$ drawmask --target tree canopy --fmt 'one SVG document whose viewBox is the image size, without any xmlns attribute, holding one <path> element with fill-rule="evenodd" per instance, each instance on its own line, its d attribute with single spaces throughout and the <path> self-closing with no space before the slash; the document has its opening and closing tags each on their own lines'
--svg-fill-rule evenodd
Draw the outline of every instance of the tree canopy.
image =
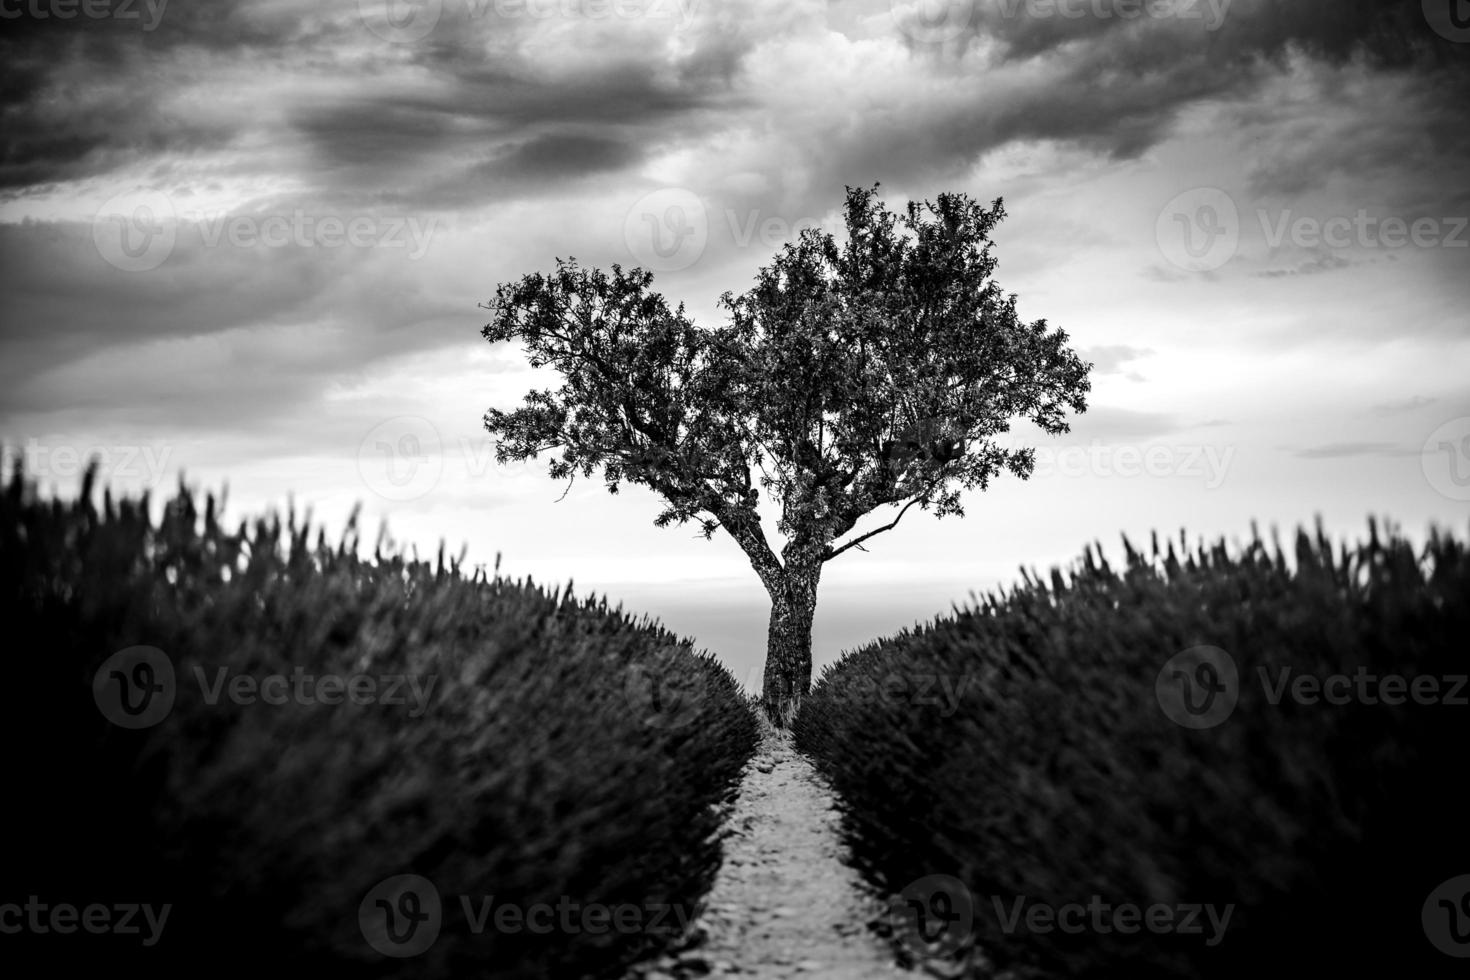
<svg viewBox="0 0 1470 980">
<path fill-rule="evenodd" d="M 520 408 L 485 414 L 501 463 L 558 450 L 549 465 L 552 478 L 601 475 L 611 493 L 625 482 L 647 486 L 666 502 L 655 524 L 698 521 L 706 537 L 723 527 L 740 543 L 769 589 L 789 563 L 822 563 L 891 528 L 913 505 L 942 516 L 963 514 L 962 493 L 984 488 L 1003 470 L 1025 479 L 1033 467 L 1033 450 L 1001 446 L 995 438 L 1024 418 L 1051 435 L 1068 431 L 1066 413 L 1085 411 L 1089 368 L 1068 346 L 1066 332 L 1018 317 L 1015 297 L 994 282 L 993 228 L 1006 215 L 1000 199 L 987 208 L 962 194 L 944 194 L 895 214 L 884 206 L 874 189 L 848 188 L 845 241 L 812 228 L 784 247 L 745 293 L 721 296 L 727 323 L 702 327 L 652 289 L 652 273 L 613 265 L 610 273 L 559 259 L 551 274 L 534 273 L 498 288 L 484 339 L 521 342 L 535 367 L 554 367 L 564 380 L 558 389 L 529 392 Z M 756 509 L 761 490 L 781 507 L 777 529 L 787 542 L 779 559 L 765 538 Z M 864 515 L 890 503 L 903 505 L 891 523 L 847 538 Z"/>
</svg>

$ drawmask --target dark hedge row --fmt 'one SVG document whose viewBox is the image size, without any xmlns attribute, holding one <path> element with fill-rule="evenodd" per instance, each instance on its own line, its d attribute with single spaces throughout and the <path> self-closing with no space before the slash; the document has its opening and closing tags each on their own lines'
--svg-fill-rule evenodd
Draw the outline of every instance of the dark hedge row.
<svg viewBox="0 0 1470 980">
<path fill-rule="evenodd" d="M 147 500 L 95 500 L 90 481 L 79 503 L 38 499 L 17 473 L 0 503 L 0 613 L 7 628 L 5 836 L 0 902 L 5 958 L 36 953 L 40 963 L 113 967 L 134 960 L 153 976 L 262 977 L 274 970 L 321 970 L 320 976 L 517 977 L 613 976 L 634 957 L 666 948 L 706 891 L 719 859 L 719 816 L 755 746 L 756 726 L 737 683 L 718 663 L 655 625 L 606 606 L 522 583 L 462 574 L 454 562 L 358 557 L 355 523 L 336 547 L 291 516 L 222 527 L 212 497 L 201 511 L 183 490 L 151 521 Z"/>
<path fill-rule="evenodd" d="M 824 673 L 795 721 L 797 744 L 815 758 L 846 800 L 845 824 L 857 859 L 873 882 L 895 897 L 893 922 L 920 955 L 943 953 L 982 976 L 986 958 L 1023 976 L 1132 977 L 1332 976 L 1348 970 L 1384 977 L 1463 974 L 1470 946 L 1470 878 L 1436 889 L 1470 870 L 1465 788 L 1469 776 L 1470 558 L 1462 541 L 1436 534 L 1422 552 L 1374 527 L 1369 541 L 1348 549 L 1299 531 L 1293 558 L 1257 539 L 1242 548 L 1128 550 L 1126 567 L 1114 569 L 1089 550 L 1077 568 L 985 598 L 949 617 L 850 653 Z M 1299 675 L 1349 675 L 1319 692 Z M 1221 930 L 1210 925 L 1207 905 L 1231 917 Z M 1185 933 L 1190 905 L 1201 931 Z"/>
</svg>

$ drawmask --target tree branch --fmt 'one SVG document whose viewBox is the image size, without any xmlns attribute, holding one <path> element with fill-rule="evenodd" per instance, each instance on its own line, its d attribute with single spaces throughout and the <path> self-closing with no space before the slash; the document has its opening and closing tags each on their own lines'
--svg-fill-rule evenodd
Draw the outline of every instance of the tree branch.
<svg viewBox="0 0 1470 980">
<path fill-rule="evenodd" d="M 920 502 L 921 497 L 914 497 L 905 504 L 893 521 L 886 525 L 881 526 L 866 533 L 834 550 L 829 549 L 829 553 L 822 558 L 824 562 L 829 561 L 846 551 L 860 544 L 864 541 L 886 531 L 893 529 L 911 507 Z"/>
</svg>

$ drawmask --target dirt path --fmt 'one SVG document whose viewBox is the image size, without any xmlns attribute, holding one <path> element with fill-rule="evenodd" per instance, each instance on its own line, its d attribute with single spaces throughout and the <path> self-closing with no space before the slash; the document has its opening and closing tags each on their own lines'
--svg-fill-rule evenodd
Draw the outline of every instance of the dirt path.
<svg viewBox="0 0 1470 980">
<path fill-rule="evenodd" d="M 645 980 L 699 976 L 797 978 L 804 980 L 915 980 L 919 975 L 898 967 L 885 944 L 864 926 L 881 910 L 861 887 L 857 873 L 842 862 L 843 851 L 833 793 L 807 760 L 793 749 L 789 734 L 767 727 L 757 754 L 747 768 L 729 823 L 732 834 L 725 841 L 725 858 L 708 898 L 706 910 L 693 929 L 691 949 L 642 968 Z"/>
</svg>

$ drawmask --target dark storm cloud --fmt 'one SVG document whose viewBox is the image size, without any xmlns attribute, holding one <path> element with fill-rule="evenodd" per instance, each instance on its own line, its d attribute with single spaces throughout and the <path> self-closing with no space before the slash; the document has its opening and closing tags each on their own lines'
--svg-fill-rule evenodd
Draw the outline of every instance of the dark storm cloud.
<svg viewBox="0 0 1470 980">
<path fill-rule="evenodd" d="M 634 167 L 652 150 L 698 140 L 719 127 L 722 110 L 738 110 L 743 104 L 732 92 L 729 75 L 742 52 L 753 42 L 710 31 L 690 31 L 690 50 L 669 62 L 628 46 L 587 65 L 572 55 L 552 66 L 520 47 L 528 25 L 518 20 L 499 21 L 490 14 L 467 22 L 463 33 L 439 31 L 407 52 L 409 85 L 386 81 L 329 92 L 302 101 L 287 113 L 293 139 L 302 140 L 330 195 L 359 193 L 413 207 L 448 208 L 489 203 L 513 194 L 533 193 L 551 183 Z M 417 84 L 419 70 L 427 73 L 428 82 Z M 487 50 L 487 33 L 495 39 Z"/>
<path fill-rule="evenodd" d="M 472 332 L 476 319 L 473 302 L 433 294 L 417 276 L 421 269 L 408 257 L 416 245 L 405 230 L 403 247 L 330 247 L 292 242 L 277 248 L 248 239 L 232 244 L 227 222 L 250 216 L 249 229 L 259 228 L 262 217 L 232 213 L 188 217 L 178 225 L 177 244 L 160 268 L 128 272 L 106 263 L 94 243 L 92 224 L 75 222 L 0 224 L 0 339 L 6 354 L 0 365 L 0 411 L 59 409 L 105 394 L 42 381 L 44 372 L 94 356 L 122 356 L 134 345 L 222 336 L 237 331 L 316 327 L 331 332 L 328 342 L 274 348 L 286 370 L 261 366 L 258 377 L 248 356 L 235 357 L 236 370 L 202 382 L 216 397 L 206 400 L 228 418 L 231 395 L 262 412 L 287 403 L 283 389 L 309 390 L 328 374 L 354 371 L 387 357 L 420 350 Z M 133 390 L 148 411 L 171 411 L 143 385 Z M 163 385 L 165 391 L 193 391 L 188 380 Z M 274 211 L 288 219 L 297 213 L 296 205 L 282 204 Z M 386 242 L 390 225 L 380 218 L 374 233 Z M 192 419 L 215 417 L 205 411 Z"/>
<path fill-rule="evenodd" d="M 1025 59 L 1052 52 L 1066 45 L 1106 38 L 1114 41 L 1110 56 L 1098 60 L 1127 73 L 1144 74 L 1165 58 L 1163 39 L 1172 40 L 1176 60 L 1200 58 L 1204 63 L 1224 70 L 1263 58 L 1281 61 L 1291 49 L 1338 64 L 1360 54 L 1381 65 L 1392 66 L 1453 57 L 1453 46 L 1429 29 L 1420 0 L 1085 0 L 978 0 L 973 21 L 976 33 L 999 41 L 1005 59 Z"/>
<path fill-rule="evenodd" d="M 627 167 L 639 161 L 643 155 L 637 148 L 620 140 L 602 137 L 564 135 L 552 135 L 528 140 L 481 167 L 487 178 L 523 185 L 565 180 Z"/>
<path fill-rule="evenodd" d="M 655 130 L 694 136 L 709 127 L 679 122 L 730 88 L 733 72 L 755 37 L 696 23 L 685 32 L 688 49 L 670 61 L 630 45 L 620 57 L 587 61 L 558 51 L 555 65 L 521 47 L 543 24 L 536 18 L 499 16 L 489 2 L 446 3 L 435 31 L 415 44 L 394 44 L 372 33 L 354 0 L 298 5 L 244 0 L 205 4 L 161 3 L 153 29 L 109 18 L 38 19 L 30 15 L 5 23 L 0 39 L 3 133 L 0 137 L 0 190 L 87 177 L 172 152 L 226 149 L 252 128 L 286 126 L 275 137 L 284 144 L 304 142 L 324 189 L 346 197 L 356 192 L 411 201 L 420 187 L 434 200 L 446 198 L 445 161 L 460 160 L 469 196 L 481 190 L 473 179 L 495 172 L 497 159 L 527 143 L 533 156 L 544 139 L 549 153 L 558 140 L 596 169 L 635 162 L 638 155 L 595 143 L 646 144 Z M 191 100 L 182 115 L 172 103 L 198 86 L 232 74 L 241 80 L 229 111 Z M 572 19 L 575 30 L 595 39 L 600 23 Z M 280 104 L 280 84 L 299 79 L 289 104 Z"/>
<path fill-rule="evenodd" d="M 250 128 L 286 126 L 274 136 L 281 144 L 305 146 L 321 190 L 341 201 L 359 195 L 380 200 L 451 206 L 529 177 L 537 162 L 575 174 L 631 165 L 640 158 L 631 147 L 698 135 L 709 127 L 687 118 L 727 91 L 740 58 L 757 38 L 699 23 L 683 31 L 688 48 L 671 62 L 638 47 L 595 44 L 595 61 L 557 54 L 556 65 L 546 65 L 545 52 L 521 50 L 543 22 L 527 16 L 499 16 L 488 0 L 445 4 L 433 33 L 413 44 L 393 44 L 371 31 L 355 0 L 292 4 L 242 0 L 207 3 L 164 2 L 153 29 L 105 18 L 24 18 L 5 24 L 0 53 L 4 128 L 0 140 L 0 191 L 105 173 L 164 154 L 231 148 Z M 229 113 L 193 99 L 182 114 L 172 104 L 180 95 L 231 73 L 242 80 Z M 600 22 L 572 17 L 570 27 L 578 40 L 603 41 Z M 282 105 L 281 84 L 297 90 Z"/>
<path fill-rule="evenodd" d="M 239 121 L 190 122 L 164 112 L 161 104 L 199 79 L 198 69 L 177 58 L 181 51 L 195 51 L 258 63 L 262 70 L 288 52 L 302 53 L 327 35 L 326 23 L 280 5 L 254 0 L 212 0 L 208 3 L 161 0 L 95 0 L 70 6 L 45 0 L 7 0 L 0 31 L 0 190 L 86 176 L 172 150 L 184 151 L 227 145 L 237 131 Z"/>
<path fill-rule="evenodd" d="M 1373 71 L 1406 75 L 1423 80 L 1413 104 L 1388 119 L 1373 120 L 1376 129 L 1412 134 L 1415 143 L 1444 154 L 1465 150 L 1470 84 L 1470 45 L 1451 42 L 1431 29 L 1418 0 L 976 0 L 968 34 L 970 56 L 982 58 L 1002 79 L 1007 70 L 1033 80 L 1030 84 L 990 87 L 969 107 L 923 120 L 936 135 L 920 136 L 911 154 L 960 166 L 979 153 L 1012 140 L 1062 139 L 1120 160 L 1137 157 L 1168 135 L 1183 109 L 1209 100 L 1248 106 L 1248 111 L 1286 113 L 1290 107 L 1249 103 L 1267 81 L 1283 76 L 1295 57 L 1320 66 L 1364 65 Z M 1261 168 L 1258 189 L 1311 185 L 1341 160 L 1336 142 L 1329 146 L 1301 146 L 1296 158 Z M 1371 155 L 1361 165 L 1371 167 L 1376 157 L 1394 162 L 1391 137 L 1353 148 Z M 914 44 L 915 54 L 934 54 L 933 46 Z M 1164 11 L 1157 15 L 1119 16 L 1128 11 Z M 900 30 L 915 28 L 900 18 Z"/>
</svg>

